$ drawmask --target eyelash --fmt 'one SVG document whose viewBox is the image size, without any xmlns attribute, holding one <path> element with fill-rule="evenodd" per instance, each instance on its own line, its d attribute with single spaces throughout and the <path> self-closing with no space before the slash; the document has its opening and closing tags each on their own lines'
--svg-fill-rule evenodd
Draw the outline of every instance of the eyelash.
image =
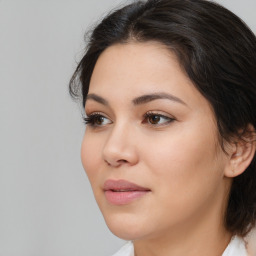
<svg viewBox="0 0 256 256">
<path fill-rule="evenodd" d="M 89 115 L 88 116 L 83 118 L 85 125 L 87 125 L 93 127 L 101 127 L 104 125 L 96 124 L 96 119 L 99 118 L 109 119 L 102 114 L 97 112 L 96 112 L 94 113 L 93 113 Z"/>
<path fill-rule="evenodd" d="M 143 124 L 147 124 L 154 127 L 159 127 L 167 125 L 172 122 L 175 121 L 175 118 L 172 118 L 156 112 L 149 111 L 143 115 Z M 108 124 L 96 124 L 97 120 L 97 118 L 101 118 L 108 119 L 110 124 L 111 123 L 113 122 L 110 120 L 102 114 L 97 112 L 95 112 L 83 118 L 85 125 L 89 126 L 93 128 L 98 128 L 104 126 Z M 167 120 L 162 124 L 152 124 L 149 120 L 150 118 L 154 118 L 152 117 L 156 117 L 159 119 L 155 121 L 159 121 L 161 118 Z"/>
</svg>

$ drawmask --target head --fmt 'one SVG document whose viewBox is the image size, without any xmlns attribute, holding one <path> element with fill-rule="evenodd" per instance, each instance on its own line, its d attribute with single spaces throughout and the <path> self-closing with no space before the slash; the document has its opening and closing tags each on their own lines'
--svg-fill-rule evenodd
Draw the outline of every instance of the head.
<svg viewBox="0 0 256 256">
<path fill-rule="evenodd" d="M 154 181 L 164 190 L 169 182 L 171 189 L 159 194 L 167 211 L 165 194 L 184 189 L 175 197 L 170 197 L 172 211 L 182 212 L 182 205 L 192 200 L 193 204 L 189 209 L 191 215 L 169 218 L 172 226 L 191 217 L 195 218 L 198 211 L 213 207 L 221 211 L 224 228 L 234 234 L 245 235 L 256 222 L 256 161 L 255 157 L 256 97 L 256 38 L 247 26 L 235 15 L 217 4 L 202 0 L 150 0 L 138 1 L 108 15 L 92 32 L 85 55 L 80 62 L 70 82 L 70 93 L 76 98 L 81 90 L 83 107 L 91 100 L 95 101 L 95 95 L 104 97 L 89 105 L 88 111 L 105 108 L 104 115 L 93 120 L 105 125 L 103 130 L 86 131 L 82 153 L 82 160 L 93 187 L 96 199 L 110 228 L 114 226 L 111 222 L 111 214 L 117 218 L 116 213 L 123 218 L 125 212 L 131 215 L 132 209 L 126 206 L 120 210 L 100 200 L 102 185 L 99 177 L 122 177 L 111 173 L 116 169 L 125 176 L 132 172 L 142 182 L 141 186 L 149 187 L 154 194 Z M 176 102 L 175 106 L 153 100 L 150 104 L 143 108 L 131 110 L 128 102 L 137 103 L 144 100 L 139 96 L 153 93 L 173 95 Z M 135 116 L 131 117 L 135 113 L 139 113 L 153 126 L 155 121 L 164 125 L 147 131 L 137 129 Z M 86 159 L 85 153 L 90 156 L 90 150 L 95 155 L 98 151 L 102 161 L 97 167 L 100 171 L 93 175 L 92 155 Z M 121 117 L 124 113 L 130 116 L 129 121 L 134 122 L 132 126 L 127 123 L 126 135 L 118 134 L 118 126 L 125 122 Z M 117 149 L 125 155 L 114 156 L 113 145 L 117 139 L 125 142 Z M 161 111 L 147 116 L 142 112 L 152 109 Z M 139 171 L 143 168 L 157 170 L 148 176 L 146 171 Z M 155 138 L 154 143 L 149 144 L 146 136 Z M 171 120 L 175 120 L 171 129 L 167 128 Z M 131 217 L 129 222 L 137 225 L 136 220 Z M 157 168 L 166 169 L 165 173 L 158 172 Z M 167 212 L 163 217 L 173 214 Z M 110 104 L 103 104 L 105 99 Z M 171 109 L 171 113 L 167 113 L 167 109 Z"/>
</svg>

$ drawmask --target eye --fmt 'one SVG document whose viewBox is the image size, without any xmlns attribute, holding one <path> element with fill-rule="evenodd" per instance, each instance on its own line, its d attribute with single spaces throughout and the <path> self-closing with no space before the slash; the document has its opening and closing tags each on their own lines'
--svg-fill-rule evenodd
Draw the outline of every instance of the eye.
<svg viewBox="0 0 256 256">
<path fill-rule="evenodd" d="M 104 126 L 111 123 L 111 120 L 110 120 L 106 117 L 99 113 L 93 113 L 87 116 L 88 117 L 83 118 L 86 125 L 94 127 L 99 127 Z"/>
<path fill-rule="evenodd" d="M 150 112 L 147 112 L 144 116 L 144 121 L 142 122 L 147 123 L 151 125 L 156 126 L 166 125 L 171 122 L 174 121 L 174 118 L 169 117 L 162 114 Z"/>
</svg>

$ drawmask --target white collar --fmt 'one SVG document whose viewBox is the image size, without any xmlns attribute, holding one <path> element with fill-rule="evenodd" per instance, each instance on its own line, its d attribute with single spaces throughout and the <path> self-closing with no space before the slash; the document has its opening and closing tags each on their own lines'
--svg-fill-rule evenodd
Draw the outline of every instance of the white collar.
<svg viewBox="0 0 256 256">
<path fill-rule="evenodd" d="M 229 244 L 222 255 L 223 256 L 247 256 L 247 253 L 246 249 L 245 242 L 241 237 L 235 236 L 231 239 L 231 240 Z"/>
<path fill-rule="evenodd" d="M 134 250 L 133 243 L 130 241 L 126 243 L 118 252 L 113 255 L 114 256 L 134 256 Z"/>
<path fill-rule="evenodd" d="M 246 242 L 241 237 L 235 236 L 231 239 L 231 240 L 229 244 L 222 255 L 223 256 L 250 256 L 247 254 L 246 247 Z M 132 242 L 127 242 L 118 252 L 113 255 L 114 256 L 134 256 L 134 248 Z M 254 255 L 249 255 L 252 256 L 256 256 L 256 255 L 252 254 Z"/>
</svg>

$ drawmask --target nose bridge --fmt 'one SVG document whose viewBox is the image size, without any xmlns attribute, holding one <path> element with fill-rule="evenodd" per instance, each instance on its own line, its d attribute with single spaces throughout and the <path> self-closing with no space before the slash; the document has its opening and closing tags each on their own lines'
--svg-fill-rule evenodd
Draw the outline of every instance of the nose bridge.
<svg viewBox="0 0 256 256">
<path fill-rule="evenodd" d="M 124 162 L 128 163 L 133 164 L 137 161 L 136 148 L 132 134 L 133 134 L 133 127 L 126 122 L 124 121 L 114 123 L 112 128 L 109 132 L 109 135 L 104 146 L 103 151 L 103 157 L 105 161 L 112 165 L 116 166 Z"/>
</svg>

